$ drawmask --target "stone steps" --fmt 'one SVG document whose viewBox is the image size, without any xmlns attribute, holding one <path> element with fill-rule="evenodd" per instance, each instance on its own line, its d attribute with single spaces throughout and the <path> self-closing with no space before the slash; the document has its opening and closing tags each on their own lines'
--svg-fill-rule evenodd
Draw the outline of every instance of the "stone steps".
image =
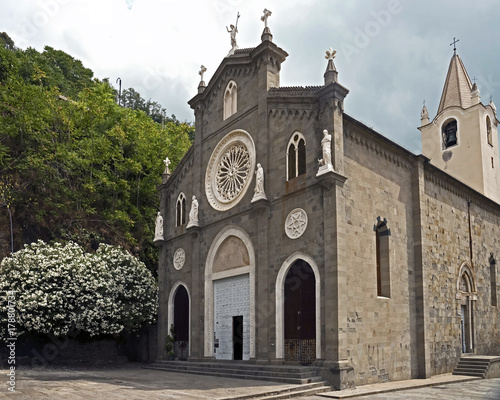
<svg viewBox="0 0 500 400">
<path fill-rule="evenodd" d="M 462 375 L 478 377 L 485 378 L 488 371 L 490 365 L 490 361 L 485 359 L 476 358 L 467 356 L 468 357 L 461 357 L 461 358 L 457 366 L 452 373 L 454 375 Z"/>
<path fill-rule="evenodd" d="M 264 380 L 292 384 L 298 384 L 317 383 L 323 381 L 317 369 L 313 367 L 293 366 L 274 366 L 236 363 L 216 362 L 168 361 L 160 360 L 146 366 L 145 368 L 162 370 L 174 372 L 191 373 L 196 374 L 229 377 L 244 379 Z"/>
<path fill-rule="evenodd" d="M 319 382 L 315 383 L 305 384 L 289 388 L 279 390 L 275 390 L 271 392 L 265 393 L 258 395 L 246 395 L 224 399 L 221 400 L 271 400 L 286 399 L 305 396 L 311 396 L 316 394 L 325 392 L 333 390 L 330 386 L 325 386 L 323 382 Z"/>
</svg>

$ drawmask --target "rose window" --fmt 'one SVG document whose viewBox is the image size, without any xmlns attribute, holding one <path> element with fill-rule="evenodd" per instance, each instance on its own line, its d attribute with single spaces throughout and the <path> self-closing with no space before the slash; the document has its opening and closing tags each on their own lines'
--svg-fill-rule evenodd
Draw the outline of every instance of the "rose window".
<svg viewBox="0 0 500 400">
<path fill-rule="evenodd" d="M 222 158 L 218 167 L 216 176 L 217 188 L 217 194 L 223 199 L 227 201 L 233 200 L 242 190 L 250 174 L 250 156 L 248 151 L 244 145 L 234 145 L 226 151 Z"/>
<path fill-rule="evenodd" d="M 205 180 L 205 190 L 209 204 L 215 209 L 219 211 L 224 211 L 229 209 L 236 205 L 244 196 L 250 184 L 255 168 L 255 146 L 251 136 L 246 132 L 239 129 L 228 134 L 218 143 L 213 152 L 208 163 Z"/>
</svg>

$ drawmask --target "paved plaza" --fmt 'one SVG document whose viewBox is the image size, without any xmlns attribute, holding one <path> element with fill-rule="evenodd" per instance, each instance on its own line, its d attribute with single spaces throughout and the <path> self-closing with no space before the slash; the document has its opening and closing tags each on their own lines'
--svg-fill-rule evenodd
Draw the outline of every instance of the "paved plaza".
<svg viewBox="0 0 500 400">
<path fill-rule="evenodd" d="M 137 366 L 122 368 L 92 369 L 67 368 L 47 369 L 29 369 L 16 371 L 16 389 L 14 393 L 7 391 L 7 378 L 0 386 L 0 399 L 73 400 L 89 399 L 96 400 L 116 400 L 120 399 L 133 400 L 137 399 L 214 400 L 245 398 L 258 398 L 259 395 L 295 386 L 270 382 L 216 377 L 142 369 Z M 402 390 L 414 384 L 422 384 L 422 381 L 391 382 L 383 385 L 369 385 L 375 390 L 383 388 L 396 391 L 352 397 L 348 398 L 367 400 L 377 399 L 392 400 L 400 399 L 437 400 L 500 400 L 500 379 L 479 380 L 459 381 L 452 383 L 438 383 L 430 387 Z M 337 398 L 339 392 L 332 392 L 319 396 L 302 397 L 306 400 L 324 400 L 328 398 Z M 441 382 L 459 379 L 451 376 L 442 376 Z M 354 395 L 359 392 L 345 390 L 344 395 Z M 0 372 L 6 379 L 8 370 L 1 370 Z"/>
</svg>

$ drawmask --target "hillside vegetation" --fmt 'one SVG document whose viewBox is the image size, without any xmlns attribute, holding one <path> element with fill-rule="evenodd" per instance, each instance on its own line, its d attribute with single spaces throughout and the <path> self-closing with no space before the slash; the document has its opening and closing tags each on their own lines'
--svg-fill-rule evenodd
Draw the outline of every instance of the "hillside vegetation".
<svg viewBox="0 0 500 400">
<path fill-rule="evenodd" d="M 9 210 L 13 218 L 14 251 L 39 239 L 46 241 L 75 241 L 87 249 L 96 249 L 100 243 L 120 245 L 134 253 L 152 270 L 156 270 L 157 256 L 153 243 L 155 215 L 159 207 L 157 189 L 164 167 L 162 160 L 168 155 L 174 169 L 190 145 L 194 127 L 165 116 L 165 112 L 157 102 L 146 102 L 131 88 L 123 93 L 128 96 L 128 107 L 117 105 L 117 91 L 105 80 L 93 79 L 93 72 L 71 56 L 47 46 L 41 53 L 31 48 L 22 50 L 0 45 L 0 260 L 11 252 Z"/>
</svg>

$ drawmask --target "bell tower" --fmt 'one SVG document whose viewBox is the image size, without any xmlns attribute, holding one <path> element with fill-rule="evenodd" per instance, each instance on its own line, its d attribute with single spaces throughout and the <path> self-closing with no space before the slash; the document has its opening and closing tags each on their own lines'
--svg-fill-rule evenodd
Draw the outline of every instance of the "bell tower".
<svg viewBox="0 0 500 400">
<path fill-rule="evenodd" d="M 486 106 L 481 102 L 479 90 L 476 84 L 472 83 L 461 59 L 456 52 L 456 47 L 450 63 L 436 116 L 430 122 L 428 111 L 424 104 L 421 114 L 421 119 L 422 151 L 423 155 L 430 159 L 431 163 L 462 182 L 500 204 L 500 166 L 497 129 L 498 123 L 495 106 L 491 100 Z"/>
</svg>

